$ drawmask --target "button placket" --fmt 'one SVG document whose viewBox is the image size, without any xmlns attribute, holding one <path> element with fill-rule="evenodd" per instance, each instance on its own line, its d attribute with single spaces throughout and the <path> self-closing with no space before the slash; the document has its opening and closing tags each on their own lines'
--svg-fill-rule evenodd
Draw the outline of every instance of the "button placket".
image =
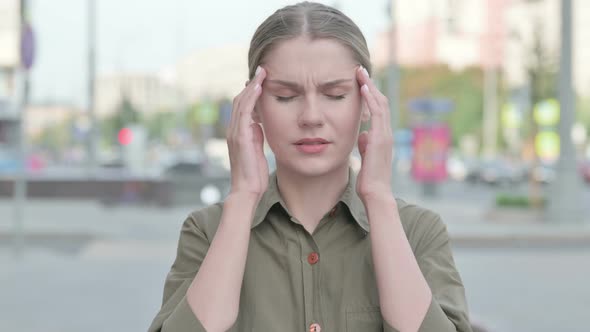
<svg viewBox="0 0 590 332">
<path fill-rule="evenodd" d="M 315 252 L 315 249 L 311 243 L 309 243 L 307 235 L 303 229 L 298 229 L 297 234 L 300 246 L 300 254 L 302 273 L 303 292 L 304 302 L 305 320 L 308 324 L 312 324 L 314 321 L 314 276 L 313 278 L 314 270 L 313 266 L 309 262 L 309 257 L 311 252 Z"/>
</svg>

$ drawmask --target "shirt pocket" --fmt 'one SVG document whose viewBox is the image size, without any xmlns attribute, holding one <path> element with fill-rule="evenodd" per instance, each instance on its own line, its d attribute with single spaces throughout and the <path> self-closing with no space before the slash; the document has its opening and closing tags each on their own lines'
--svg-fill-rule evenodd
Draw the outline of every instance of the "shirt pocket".
<svg viewBox="0 0 590 332">
<path fill-rule="evenodd" d="M 379 306 L 368 306 L 366 307 L 359 307 L 347 308 L 346 313 L 346 332 L 383 332 L 383 324 L 382 317 Z"/>
</svg>

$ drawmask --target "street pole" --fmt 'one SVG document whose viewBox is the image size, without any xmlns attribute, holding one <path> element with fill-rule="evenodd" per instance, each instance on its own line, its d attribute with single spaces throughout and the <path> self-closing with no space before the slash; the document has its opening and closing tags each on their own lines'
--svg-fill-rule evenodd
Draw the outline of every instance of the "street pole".
<svg viewBox="0 0 590 332">
<path fill-rule="evenodd" d="M 395 0 L 390 0 L 389 5 L 390 32 L 389 41 L 389 60 L 387 82 L 387 95 L 390 107 L 390 122 L 392 133 L 395 136 L 399 114 L 399 74 L 397 64 L 397 48 L 396 15 L 396 4 Z M 395 188 L 396 184 L 398 156 L 395 150 L 393 152 L 391 183 L 391 187 Z"/>
<path fill-rule="evenodd" d="M 547 216 L 548 221 L 556 223 L 574 223 L 583 221 L 585 204 L 581 199 L 581 180 L 578 171 L 574 145 L 571 139 L 571 130 L 573 126 L 575 117 L 575 98 L 572 84 L 572 0 L 561 0 L 561 50 L 558 92 L 559 90 L 560 114 L 559 132 L 560 140 L 560 156 L 557 164 L 556 177 L 552 187 Z"/>
<path fill-rule="evenodd" d="M 13 245 L 15 257 L 20 257 L 23 253 L 25 245 L 24 230 L 24 207 L 26 203 L 27 193 L 27 186 L 26 179 L 27 175 L 26 150 L 26 137 L 24 121 L 25 121 L 25 111 L 28 105 L 29 93 L 29 70 L 25 66 L 23 59 L 23 46 L 24 42 L 23 37 L 25 33 L 25 27 L 28 22 L 28 0 L 21 0 L 20 5 L 20 44 L 20 55 L 21 63 L 20 67 L 21 85 L 21 91 L 18 104 L 19 112 L 19 117 L 17 135 L 19 169 L 15 178 L 13 191 L 14 207 L 13 212 L 14 216 L 14 234 Z"/>
<path fill-rule="evenodd" d="M 99 131 L 95 111 L 95 85 L 96 61 L 95 57 L 96 47 L 96 0 L 88 0 L 87 5 L 87 20 L 88 24 L 87 29 L 87 53 L 88 51 L 87 58 L 87 113 L 90 126 L 89 127 L 87 139 L 87 151 L 88 155 L 87 170 L 89 176 L 94 176 L 96 171 L 97 163 L 97 136 Z"/>
<path fill-rule="evenodd" d="M 484 69 L 484 116 L 483 129 L 484 157 L 487 159 L 491 159 L 496 158 L 497 150 L 498 112 L 497 88 L 498 84 L 497 71 L 492 63 L 487 63 Z"/>
</svg>

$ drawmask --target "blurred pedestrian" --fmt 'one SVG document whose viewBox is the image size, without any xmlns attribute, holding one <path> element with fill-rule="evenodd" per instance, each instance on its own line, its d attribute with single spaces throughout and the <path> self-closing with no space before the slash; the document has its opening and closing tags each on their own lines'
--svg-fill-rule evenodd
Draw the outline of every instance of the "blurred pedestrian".
<svg viewBox="0 0 590 332">
<path fill-rule="evenodd" d="M 249 80 L 243 91 L 235 97 L 227 137 L 231 166 L 231 190 L 225 201 L 190 213 L 182 228 L 176 259 L 165 282 L 163 304 L 149 331 L 364 331 L 471 331 L 462 282 L 454 263 L 445 225 L 437 214 L 394 197 L 391 185 L 393 139 L 388 101 L 370 79 L 371 63 L 365 38 L 355 23 L 337 9 L 317 3 L 304 2 L 279 9 L 259 26 L 252 39 L 249 52 Z M 270 174 L 263 150 L 265 137 L 276 157 L 276 170 Z M 349 166 L 349 156 L 356 145 L 363 161 L 357 175 Z M 371 121 L 371 129 L 358 134 L 362 121 Z"/>
</svg>

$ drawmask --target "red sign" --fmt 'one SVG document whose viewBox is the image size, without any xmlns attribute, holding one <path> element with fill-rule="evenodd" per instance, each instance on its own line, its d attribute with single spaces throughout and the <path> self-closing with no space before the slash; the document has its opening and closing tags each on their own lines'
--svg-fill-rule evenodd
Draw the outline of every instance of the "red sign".
<svg viewBox="0 0 590 332">
<path fill-rule="evenodd" d="M 128 145 L 132 142 L 133 138 L 133 133 L 131 129 L 129 128 L 123 128 L 119 131 L 118 136 L 118 140 L 120 144 L 124 146 Z"/>
<path fill-rule="evenodd" d="M 447 179 L 447 172 L 446 165 L 448 152 L 450 144 L 450 130 L 446 124 L 431 124 L 418 126 L 413 129 L 413 148 L 412 171 L 413 178 L 420 182 L 428 182 L 430 183 L 441 182 Z"/>
</svg>

